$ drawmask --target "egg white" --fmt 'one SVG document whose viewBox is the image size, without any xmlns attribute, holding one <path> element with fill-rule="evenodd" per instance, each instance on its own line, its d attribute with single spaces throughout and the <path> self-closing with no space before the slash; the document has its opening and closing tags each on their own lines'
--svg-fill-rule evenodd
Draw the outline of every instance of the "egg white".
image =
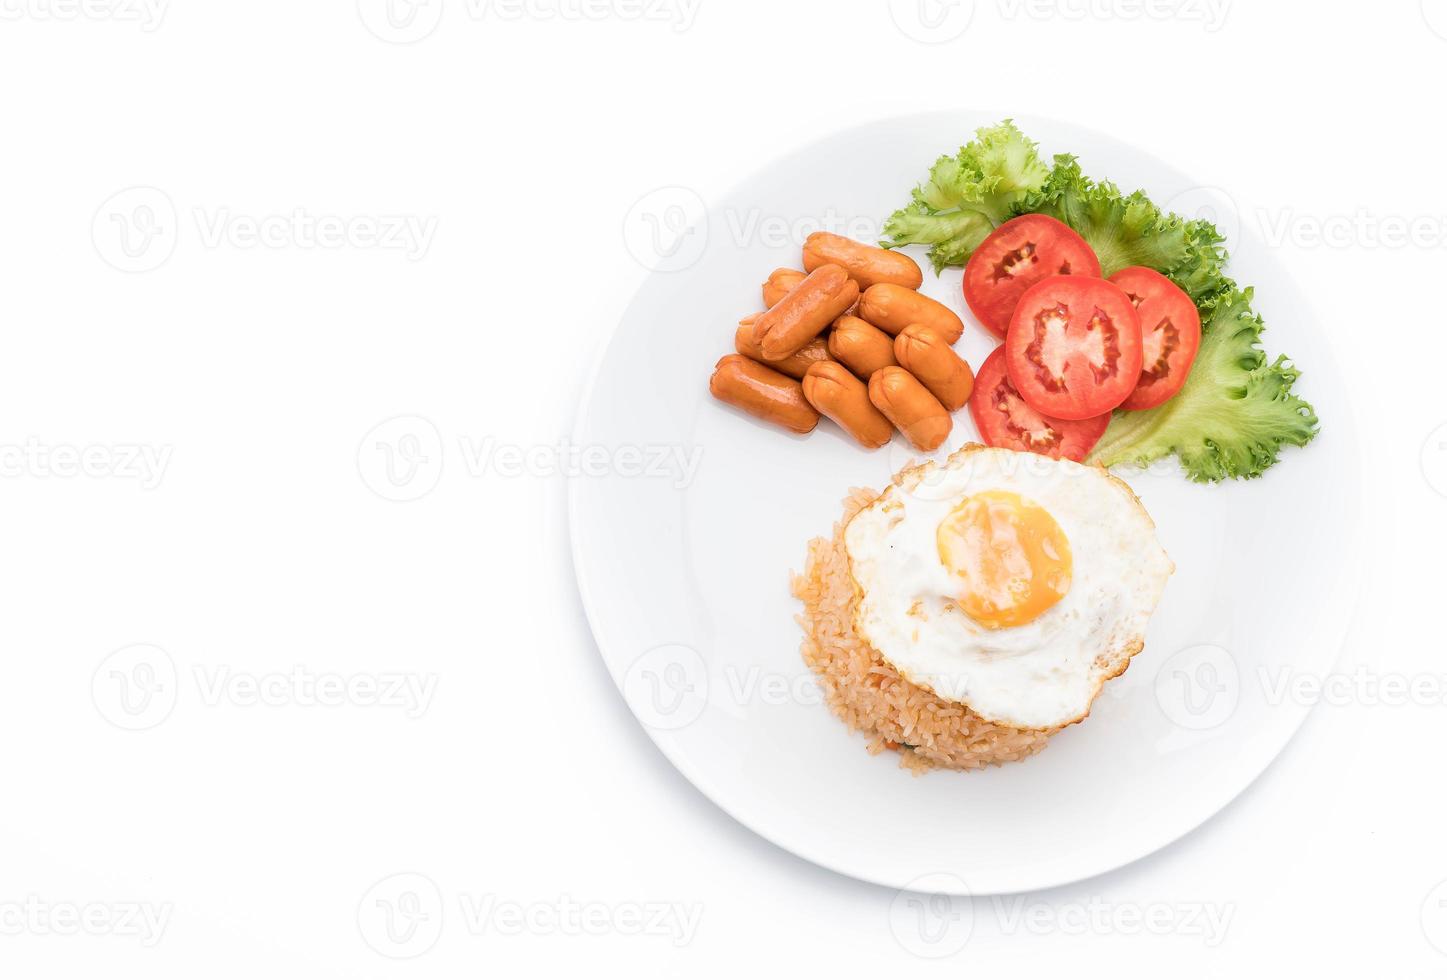
<svg viewBox="0 0 1447 980">
<path fill-rule="evenodd" d="M 1153 522 L 1128 486 L 1101 468 L 1034 454 L 970 445 L 938 464 L 933 461 L 902 472 L 894 484 L 852 519 L 845 532 L 846 549 L 860 596 L 855 612 L 855 629 L 902 675 L 947 700 L 958 702 L 990 721 L 1021 728 L 1051 729 L 1083 719 L 1104 681 L 1121 673 L 1143 645 L 1147 623 L 1175 567 L 1157 541 Z M 963 498 L 988 490 L 1007 490 L 1035 502 L 1051 514 L 1069 541 L 1073 559 L 1072 584 L 1062 599 L 1031 623 L 991 630 L 975 622 L 953 602 L 961 586 L 939 558 L 936 529 Z"/>
</svg>

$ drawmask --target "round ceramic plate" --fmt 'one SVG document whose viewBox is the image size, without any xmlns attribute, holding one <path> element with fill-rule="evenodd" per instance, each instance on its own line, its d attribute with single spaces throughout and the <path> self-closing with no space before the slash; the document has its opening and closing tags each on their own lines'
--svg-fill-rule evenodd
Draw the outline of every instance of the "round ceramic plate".
<svg viewBox="0 0 1447 980">
<path fill-rule="evenodd" d="M 575 435 L 582 465 L 569 490 L 573 553 L 581 594 L 600 652 L 630 706 L 667 757 L 705 794 L 755 832 L 800 856 L 847 875 L 898 888 L 929 878 L 931 889 L 986 895 L 1050 887 L 1108 871 L 1164 846 L 1198 826 L 1240 793 L 1282 749 L 1310 707 L 1291 698 L 1291 677 L 1327 673 L 1339 651 L 1354 600 L 1359 461 L 1342 383 L 1308 304 L 1239 217 L 1229 197 L 1110 137 L 1045 119 L 1016 119 L 1046 154 L 1074 152 L 1085 170 L 1189 215 L 1209 213 L 1228 237 L 1234 278 L 1256 286 L 1269 354 L 1288 352 L 1305 372 L 1297 387 L 1319 410 L 1323 433 L 1307 449 L 1291 449 L 1261 480 L 1190 484 L 1174 463 L 1123 476 L 1141 496 L 1177 569 L 1151 622 L 1145 648 L 1126 674 L 1108 684 L 1087 721 L 1063 731 L 1030 760 L 977 772 L 908 773 L 891 751 L 875 755 L 828 710 L 802 661 L 788 573 L 803 569 L 808 539 L 829 532 L 850 487 L 880 488 L 913 456 L 903 443 L 866 453 L 826 421 L 804 438 L 762 424 L 710 398 L 706 384 L 716 359 L 730 352 L 737 318 L 760 309 L 759 284 L 776 266 L 799 267 L 801 240 L 820 227 L 869 241 L 934 162 L 1000 116 L 962 112 L 881 121 L 846 131 L 778 161 L 707 207 L 687 189 L 667 188 L 639 201 L 624 232 L 630 248 L 655 269 L 617 327 L 584 396 Z M 924 291 L 959 311 L 968 326 L 956 349 L 976 368 L 996 343 L 963 308 L 958 268 L 934 276 L 921 252 L 911 251 L 925 269 Z M 949 448 L 977 438 L 967 412 L 960 412 Z"/>
</svg>

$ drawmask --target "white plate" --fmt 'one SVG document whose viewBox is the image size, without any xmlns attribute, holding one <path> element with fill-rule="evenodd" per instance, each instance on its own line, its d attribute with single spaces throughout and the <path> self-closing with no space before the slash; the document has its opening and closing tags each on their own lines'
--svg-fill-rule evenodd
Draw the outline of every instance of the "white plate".
<svg viewBox="0 0 1447 980">
<path fill-rule="evenodd" d="M 603 355 L 582 402 L 574 440 L 607 474 L 577 476 L 569 489 L 573 553 L 581 594 L 601 654 L 632 708 L 666 756 L 707 796 L 761 836 L 818 864 L 867 881 L 902 888 L 930 874 L 930 889 L 984 895 L 1038 889 L 1097 875 L 1148 854 L 1197 827 L 1242 791 L 1284 746 L 1310 707 L 1280 694 L 1286 678 L 1327 672 L 1338 653 L 1354 598 L 1359 458 L 1339 376 L 1304 299 L 1254 240 L 1240 240 L 1230 200 L 1112 138 L 1042 118 L 1018 120 L 1046 153 L 1075 152 L 1086 171 L 1193 213 L 1212 205 L 1233 249 L 1233 275 L 1256 286 L 1269 353 L 1289 352 L 1307 372 L 1299 385 L 1323 419 L 1323 434 L 1306 450 L 1293 450 L 1262 479 L 1206 487 L 1187 482 L 1175 468 L 1127 477 L 1141 496 L 1178 568 L 1153 620 L 1146 647 L 1127 674 L 1109 684 L 1088 720 L 1057 735 L 1043 753 L 1025 762 L 974 773 L 936 772 L 917 778 L 899 768 L 893 752 L 874 757 L 822 704 L 799 655 L 798 604 L 788 595 L 788 572 L 802 569 L 807 539 L 829 531 L 848 487 L 883 485 L 911 456 L 902 444 L 867 454 L 825 422 L 809 437 L 793 437 L 712 401 L 705 387 L 715 360 L 731 351 L 735 319 L 760 307 L 758 285 L 775 266 L 798 266 L 801 239 L 820 226 L 869 238 L 933 162 L 1000 117 L 963 112 L 917 116 L 860 126 L 778 161 L 711 206 L 640 290 Z M 976 367 L 995 342 L 964 313 L 957 268 L 938 278 L 926 267 L 924 291 L 965 315 L 967 330 L 957 349 Z M 645 232 L 673 229 L 690 202 L 688 193 L 671 189 L 641 203 L 628 232 L 634 251 L 650 248 Z M 691 481 L 681 465 L 646 466 L 662 448 L 699 455 Z M 952 446 L 975 437 L 968 414 L 961 412 Z"/>
</svg>

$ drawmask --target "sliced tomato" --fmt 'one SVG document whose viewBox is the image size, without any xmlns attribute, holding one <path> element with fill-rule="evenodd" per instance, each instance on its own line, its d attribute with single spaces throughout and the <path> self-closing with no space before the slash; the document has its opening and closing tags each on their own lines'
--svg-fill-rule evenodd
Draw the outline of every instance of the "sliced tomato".
<svg viewBox="0 0 1447 980">
<path fill-rule="evenodd" d="M 1057 275 L 1078 275 L 1100 277 L 1101 269 L 1098 259 L 1088 243 L 1069 226 L 1045 215 L 1029 214 L 1007 221 L 992 232 L 973 253 L 966 266 L 963 282 L 965 300 L 973 314 L 986 328 L 999 337 L 1005 337 L 1014 309 L 1025 290 L 1046 277 Z"/>
<path fill-rule="evenodd" d="M 1028 405 L 1050 417 L 1073 420 L 1092 418 L 1115 409 L 1132 393 L 1139 378 L 1143 358 L 1139 317 L 1124 289 L 1106 280 L 1081 276 L 1058 276 L 1040 281 L 1025 292 L 1015 310 L 1004 346 L 1006 371 Z"/>
<path fill-rule="evenodd" d="M 986 358 L 976 375 L 975 385 L 969 404 L 969 411 L 982 438 L 989 446 L 1037 453 L 1051 457 L 1082 461 L 1102 436 L 1110 420 L 1109 412 L 1092 419 L 1069 421 L 1044 416 L 1033 409 L 1021 398 L 1006 372 L 1004 346 L 999 346 Z"/>
<path fill-rule="evenodd" d="M 1163 274 L 1146 267 L 1127 267 L 1108 279 L 1122 288 L 1136 308 L 1141 328 L 1143 353 L 1142 368 L 1135 388 L 1120 407 L 1135 410 L 1153 408 L 1163 403 L 1177 393 L 1183 385 L 1199 348 L 1201 329 L 1198 309 L 1188 295 Z"/>
</svg>

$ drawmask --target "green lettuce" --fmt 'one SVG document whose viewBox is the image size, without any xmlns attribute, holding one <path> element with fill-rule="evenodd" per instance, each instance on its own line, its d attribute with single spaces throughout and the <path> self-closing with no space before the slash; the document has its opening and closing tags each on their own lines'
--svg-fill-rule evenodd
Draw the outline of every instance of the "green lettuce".
<svg viewBox="0 0 1447 980">
<path fill-rule="evenodd" d="M 1203 313 L 1203 332 L 1200 349 L 1182 390 L 1159 407 L 1150 410 L 1117 412 L 1087 461 L 1109 466 L 1122 464 L 1145 465 L 1174 453 L 1191 479 L 1202 482 L 1255 477 L 1277 461 L 1282 445 L 1304 446 L 1316 435 L 1318 420 L 1313 408 L 1291 390 L 1300 373 L 1282 356 L 1270 363 L 1259 342 L 1264 323 L 1251 309 L 1252 289 L 1230 289 L 1213 298 Z"/>
<path fill-rule="evenodd" d="M 1171 276 L 1199 303 L 1221 289 L 1221 268 L 1226 258 L 1218 232 L 1208 221 L 1188 221 L 1177 215 L 1161 211 L 1140 191 L 1124 196 L 1113 182 L 1092 180 L 1083 175 L 1074 156 L 1058 155 L 1048 180 L 1017 207 L 1017 213 L 1043 213 L 1070 225 L 1089 243 L 1100 261 L 1105 278 L 1130 266 L 1146 266 Z"/>
<path fill-rule="evenodd" d="M 1106 277 L 1128 266 L 1146 266 L 1167 275 L 1188 294 L 1201 312 L 1203 334 L 1197 358 L 1180 393 L 1154 410 L 1117 412 L 1088 460 L 1106 465 L 1146 465 L 1174 453 L 1190 479 L 1203 482 L 1256 477 L 1277 461 L 1283 445 L 1305 446 L 1319 430 L 1313 407 L 1292 391 L 1300 373 L 1284 356 L 1270 362 L 1261 346 L 1262 320 L 1251 310 L 1252 290 L 1239 288 L 1225 273 L 1227 256 L 1221 235 L 1209 221 L 1187 219 L 1160 209 L 1141 191 L 1124 195 L 1114 183 L 1085 177 L 1075 157 L 1061 153 L 1045 168 L 1033 143 L 1008 121 L 982 130 L 954 157 L 940 157 L 927 182 L 914 190 L 910 204 L 893 215 L 885 225 L 886 247 L 928 243 L 935 270 L 963 264 L 994 227 L 1019 214 L 1044 213 L 1071 226 L 1094 248 Z"/>
<path fill-rule="evenodd" d="M 914 189 L 910 203 L 892 215 L 885 224 L 882 246 L 889 248 L 910 244 L 929 244 L 929 257 L 937 273 L 946 266 L 961 265 L 993 229 L 1014 215 L 1021 200 L 1044 185 L 1052 171 L 1040 158 L 1037 147 L 1008 119 L 996 126 L 979 128 L 973 141 L 960 148 L 954 156 L 941 156 L 931 169 L 928 180 Z"/>
</svg>

